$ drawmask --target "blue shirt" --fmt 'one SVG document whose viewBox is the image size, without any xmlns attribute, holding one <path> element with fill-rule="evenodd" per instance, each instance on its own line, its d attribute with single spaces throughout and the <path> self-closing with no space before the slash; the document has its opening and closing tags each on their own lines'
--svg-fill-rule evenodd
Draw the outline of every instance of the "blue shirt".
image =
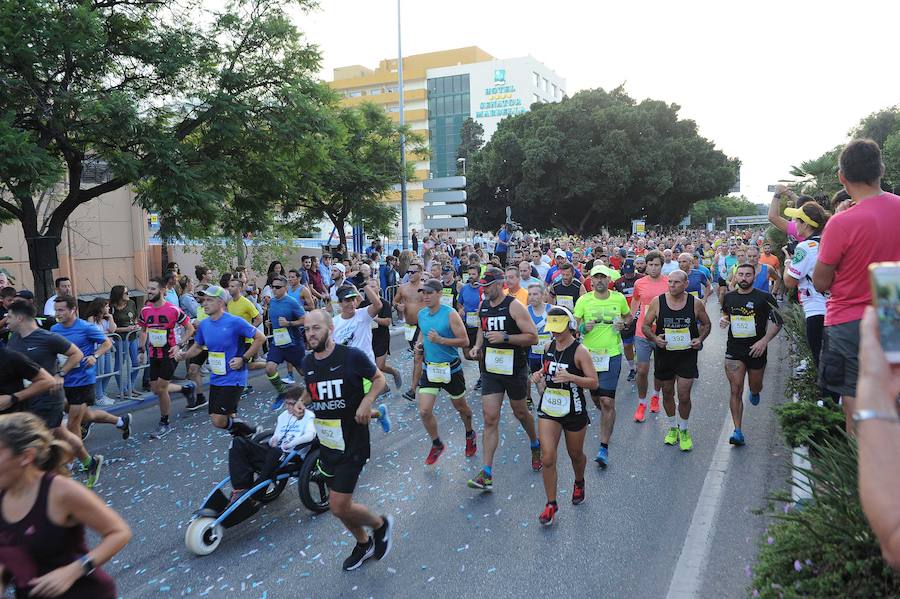
<svg viewBox="0 0 900 599">
<path fill-rule="evenodd" d="M 506 229 L 502 228 L 498 233 L 498 241 L 495 248 L 495 253 L 507 253 L 508 249 L 508 243 L 510 235 Z"/>
<path fill-rule="evenodd" d="M 304 288 L 303 284 L 296 286 L 296 289 L 292 289 L 289 285 L 287 288 L 287 295 L 289 296 L 302 305 L 303 305 L 303 300 L 301 295 Z"/>
<path fill-rule="evenodd" d="M 463 307 L 464 312 L 478 312 L 481 301 L 481 296 L 479 288 L 475 287 L 471 284 L 467 282 L 461 289 L 459 297 Z"/>
<path fill-rule="evenodd" d="M 242 368 L 236 371 L 230 368 L 229 363 L 232 358 L 243 355 L 245 344 L 245 338 L 253 338 L 257 332 L 256 328 L 242 318 L 225 312 L 216 321 L 211 317 L 207 318 L 200 322 L 194 337 L 196 343 L 201 346 L 206 345 L 210 354 L 210 367 L 213 368 L 213 353 L 224 353 L 225 367 L 225 375 L 212 372 L 210 376 L 210 384 L 218 386 L 246 386 L 247 378 L 247 363 L 243 364 Z"/>
<path fill-rule="evenodd" d="M 331 271 L 331 267 L 325 265 L 321 263 L 318 266 L 318 270 L 322 278 L 324 284 L 326 288 L 330 287 L 332 283 Z"/>
<path fill-rule="evenodd" d="M 286 295 L 279 300 L 276 296 L 271 298 L 268 309 L 269 319 L 273 329 L 282 328 L 279 322 L 279 317 L 283 317 L 290 321 L 295 321 L 305 316 L 305 310 L 299 302 L 289 295 Z M 294 347 L 298 346 L 303 347 L 303 340 L 299 326 L 289 326 L 287 328 L 291 338 L 291 343 L 287 345 L 281 345 L 278 347 Z"/>
<path fill-rule="evenodd" d="M 85 360 L 95 352 L 96 344 L 103 343 L 108 337 L 97 327 L 78 317 L 71 326 L 66 327 L 60 322 L 51 327 L 52 332 L 62 335 L 81 350 L 85 357 L 79 366 L 73 369 L 64 376 L 64 387 L 76 387 L 96 384 L 96 366 L 87 366 Z"/>
<path fill-rule="evenodd" d="M 692 269 L 690 273 L 687 275 L 688 283 L 686 289 L 686 293 L 695 293 L 697 297 L 702 298 L 704 297 L 705 284 L 708 280 L 707 274 L 698 269 Z"/>
<path fill-rule="evenodd" d="M 446 362 L 450 363 L 457 362 L 457 365 L 450 372 L 456 372 L 462 369 L 462 365 L 459 359 L 458 347 L 433 343 L 428 340 L 428 333 L 434 329 L 439 336 L 446 338 L 455 338 L 450 325 L 450 312 L 454 311 L 451 307 L 441 304 L 435 313 L 431 314 L 429 308 L 422 308 L 418 314 L 418 325 L 421 331 L 420 340 L 422 338 L 426 362 L 437 363 Z"/>
</svg>

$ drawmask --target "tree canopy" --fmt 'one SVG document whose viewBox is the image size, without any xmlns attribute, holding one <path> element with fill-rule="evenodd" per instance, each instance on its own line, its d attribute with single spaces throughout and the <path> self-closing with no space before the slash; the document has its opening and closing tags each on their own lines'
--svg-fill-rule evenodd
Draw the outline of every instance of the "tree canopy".
<svg viewBox="0 0 900 599">
<path fill-rule="evenodd" d="M 654 100 L 634 101 L 621 87 L 609 92 L 599 89 L 583 91 L 558 103 L 534 104 L 529 112 L 504 119 L 489 142 L 467 163 L 469 220 L 474 228 L 493 228 L 505 221 L 505 205 L 512 206 L 513 218 L 527 229 L 544 230 L 555 227 L 570 233 L 587 234 L 599 232 L 602 227 L 628 227 L 631 219 L 644 218 L 650 223 L 678 223 L 696 201 L 725 193 L 735 182 L 740 162 L 729 158 L 698 134 L 694 121 L 678 119 L 679 106 Z"/>
<path fill-rule="evenodd" d="M 710 220 L 715 220 L 718 227 L 723 228 L 726 217 L 735 216 L 753 216 L 759 214 L 759 205 L 753 203 L 745 197 L 718 196 L 713 198 L 696 202 L 691 208 L 690 212 L 692 223 L 696 226 L 702 226 Z"/>
</svg>

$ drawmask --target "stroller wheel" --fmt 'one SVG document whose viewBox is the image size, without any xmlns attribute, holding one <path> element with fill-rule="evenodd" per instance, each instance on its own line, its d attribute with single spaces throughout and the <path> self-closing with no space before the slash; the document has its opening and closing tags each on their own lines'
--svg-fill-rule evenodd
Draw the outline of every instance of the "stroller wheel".
<svg viewBox="0 0 900 599">
<path fill-rule="evenodd" d="M 215 551 L 221 541 L 224 534 L 224 528 L 221 524 L 213 526 L 216 518 L 206 517 L 198 517 L 191 521 L 186 530 L 185 537 L 185 543 L 188 549 L 193 553 L 199 556 L 203 556 L 208 555 Z"/>
</svg>

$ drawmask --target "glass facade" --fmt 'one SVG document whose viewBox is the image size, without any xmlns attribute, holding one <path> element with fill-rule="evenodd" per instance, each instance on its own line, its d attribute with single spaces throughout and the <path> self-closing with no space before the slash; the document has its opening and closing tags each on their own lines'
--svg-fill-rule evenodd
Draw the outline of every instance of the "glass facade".
<svg viewBox="0 0 900 599">
<path fill-rule="evenodd" d="M 460 135 L 462 124 L 470 115 L 470 83 L 468 74 L 456 75 L 429 79 L 427 83 L 427 97 L 429 126 L 430 170 L 434 178 L 457 175 L 457 153 L 461 139 Z"/>
</svg>

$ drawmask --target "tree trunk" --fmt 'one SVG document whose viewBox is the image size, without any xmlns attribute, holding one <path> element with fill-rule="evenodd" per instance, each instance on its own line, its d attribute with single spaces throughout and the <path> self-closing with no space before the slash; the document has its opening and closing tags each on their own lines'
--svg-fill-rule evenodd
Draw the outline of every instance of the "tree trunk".
<svg viewBox="0 0 900 599">
<path fill-rule="evenodd" d="M 348 256 L 351 251 L 347 243 L 347 239 L 345 231 L 345 226 L 346 222 L 344 219 L 334 217 L 331 219 L 337 230 L 339 238 L 339 243 L 343 245 Z"/>
<path fill-rule="evenodd" d="M 244 240 L 243 235 L 239 233 L 236 237 L 237 247 L 236 245 L 237 261 L 237 265 L 240 267 L 246 267 L 247 253 L 247 249 Z"/>
<path fill-rule="evenodd" d="M 41 236 L 36 230 L 26 231 L 27 248 L 30 267 L 34 281 L 34 287 L 33 292 L 35 296 L 34 303 L 39 313 L 43 312 L 44 303 L 54 292 L 53 268 L 58 268 L 58 245 L 61 241 L 61 237 Z"/>
</svg>

